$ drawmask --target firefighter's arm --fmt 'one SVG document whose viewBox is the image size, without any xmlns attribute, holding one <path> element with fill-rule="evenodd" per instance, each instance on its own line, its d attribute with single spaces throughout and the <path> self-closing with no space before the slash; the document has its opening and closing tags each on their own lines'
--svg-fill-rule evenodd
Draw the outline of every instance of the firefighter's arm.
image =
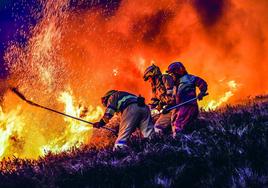
<svg viewBox="0 0 268 188">
<path fill-rule="evenodd" d="M 108 101 L 107 106 L 107 107 L 104 114 L 102 118 L 99 122 L 94 123 L 93 126 L 95 128 L 99 128 L 105 126 L 110 120 L 114 115 L 116 111 L 117 99 L 112 96 L 111 96 Z"/>
<path fill-rule="evenodd" d="M 165 87 L 166 95 L 170 95 L 171 96 L 173 92 L 174 82 L 171 76 L 163 76 L 162 82 L 163 81 Z"/>
<path fill-rule="evenodd" d="M 162 78 L 165 88 L 165 93 L 161 96 L 162 98 L 162 100 L 160 101 L 164 102 L 164 103 L 169 105 L 169 104 L 173 103 L 173 98 L 174 100 L 173 96 L 174 84 L 174 82 L 171 76 L 163 76 L 163 80 Z"/>
<path fill-rule="evenodd" d="M 99 122 L 95 122 L 93 125 L 94 128 L 100 128 L 104 126 L 105 126 L 106 123 L 105 122 L 103 119 L 103 117 Z"/>
<path fill-rule="evenodd" d="M 105 126 L 110 120 L 114 115 L 115 114 L 115 110 L 111 107 L 108 106 L 105 111 L 105 114 L 104 115 L 100 121 L 93 124 L 94 129 L 95 128 L 99 128 Z"/>
<path fill-rule="evenodd" d="M 208 85 L 207 84 L 202 78 L 198 77 L 196 77 L 195 84 L 198 88 L 199 88 L 200 92 L 198 96 L 198 99 L 200 100 L 204 99 L 202 98 L 207 95 L 207 89 Z"/>
</svg>

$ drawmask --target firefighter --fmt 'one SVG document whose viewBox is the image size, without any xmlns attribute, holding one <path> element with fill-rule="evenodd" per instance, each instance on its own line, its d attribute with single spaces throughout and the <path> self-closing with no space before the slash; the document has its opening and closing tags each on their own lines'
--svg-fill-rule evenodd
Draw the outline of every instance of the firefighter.
<svg viewBox="0 0 268 188">
<path fill-rule="evenodd" d="M 174 100 L 175 105 L 182 103 L 188 100 L 196 97 L 196 87 L 198 87 L 200 91 L 198 95 L 198 100 L 202 100 L 206 94 L 207 90 L 207 83 L 200 77 L 188 74 L 184 66 L 181 62 L 175 62 L 170 64 L 168 68 L 167 73 L 171 75 L 174 81 L 174 88 L 173 92 Z M 197 101 L 196 100 L 192 102 L 184 105 L 173 111 L 172 118 L 172 126 L 173 136 L 176 136 L 177 133 L 188 128 L 191 129 L 191 124 L 193 120 L 197 119 L 199 112 Z"/>
<path fill-rule="evenodd" d="M 119 127 L 119 133 L 117 138 L 115 142 L 114 149 L 126 147 L 128 140 L 133 132 L 137 129 L 138 127 L 145 138 L 151 137 L 154 132 L 154 130 L 149 107 L 145 103 L 143 97 L 138 97 L 133 94 L 127 92 L 114 90 L 109 90 L 101 99 L 102 103 L 106 108 L 105 113 L 101 120 L 93 125 L 94 128 L 99 128 L 103 126 L 108 123 L 110 119 L 114 116 L 115 113 L 119 113 L 121 115 L 121 119 Z"/>
<path fill-rule="evenodd" d="M 144 81 L 149 81 L 151 84 L 152 91 L 153 97 L 151 100 L 151 104 L 150 105 L 151 109 L 156 109 L 160 111 L 165 105 L 169 104 L 171 97 L 172 99 L 173 86 L 174 86 L 172 77 L 170 75 L 166 74 L 162 74 L 159 67 L 153 64 L 150 66 L 145 70 L 143 78 L 144 78 Z M 161 114 L 159 118 L 156 120 L 155 125 L 155 132 L 163 134 L 163 133 L 167 133 L 171 131 L 171 116 L 172 112 L 170 112 L 166 114 Z"/>
</svg>

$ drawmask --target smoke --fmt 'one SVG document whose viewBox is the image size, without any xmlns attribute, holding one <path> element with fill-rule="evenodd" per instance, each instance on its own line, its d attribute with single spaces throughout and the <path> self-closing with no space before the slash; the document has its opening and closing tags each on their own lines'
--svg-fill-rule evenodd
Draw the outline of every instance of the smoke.
<svg viewBox="0 0 268 188">
<path fill-rule="evenodd" d="M 5 54 L 6 66 L 9 73 L 8 79 L 3 82 L 1 88 L 5 93 L 10 85 L 15 86 L 31 100 L 58 110 L 63 111 L 65 106 L 59 102 L 59 97 L 64 93 L 68 93 L 68 98 L 74 97 L 76 104 L 83 106 L 100 105 L 100 98 L 108 89 L 118 89 L 144 95 L 148 100 L 150 97 L 150 84 L 144 82 L 142 78 L 145 68 L 153 63 L 158 64 L 163 72 L 172 61 L 183 61 L 189 73 L 197 75 L 203 78 L 209 83 L 209 95 L 200 106 L 207 106 L 211 101 L 214 106 L 218 104 L 231 103 L 249 96 L 268 93 L 267 66 L 267 55 L 268 45 L 267 41 L 268 25 L 268 2 L 264 0 L 259 0 L 257 4 L 249 0 L 156 0 L 146 1 L 142 0 L 130 1 L 126 0 L 118 1 L 99 1 L 60 0 L 56 1 L 41 1 L 42 12 L 32 12 L 38 18 L 38 22 L 27 36 L 27 44 L 22 44 L 16 41 L 11 42 Z M 18 116 L 22 117 L 21 124 L 25 133 L 21 137 L 24 141 L 24 151 L 23 156 L 37 156 L 41 153 L 36 149 L 48 144 L 51 139 L 57 138 L 62 139 L 61 134 L 65 130 L 63 125 L 67 123 L 62 118 L 34 108 L 24 104 L 8 91 L 2 99 L 4 111 L 9 112 L 20 106 Z M 33 137 L 38 137 L 35 147 L 31 146 Z"/>
<path fill-rule="evenodd" d="M 191 3 L 193 3 L 193 7 L 195 8 L 201 22 L 204 26 L 205 28 L 209 28 L 212 27 L 219 22 L 219 21 L 224 15 L 227 8 L 228 1 L 226 0 L 195 0 Z"/>
<path fill-rule="evenodd" d="M 43 17 L 33 30 L 29 38 L 28 46 L 23 48 L 12 45 L 6 54 L 7 65 L 10 70 L 11 76 L 24 83 L 26 91 L 29 86 L 29 79 L 25 83 L 25 78 L 34 77 L 36 81 L 35 85 L 43 84 L 43 90 L 48 95 L 57 90 L 62 90 L 66 85 L 70 85 L 77 95 L 97 101 L 100 96 L 108 89 L 116 88 L 142 94 L 149 97 L 149 86 L 141 80 L 144 69 L 154 61 L 164 71 L 173 60 L 179 60 L 184 62 L 190 73 L 196 74 L 206 79 L 210 87 L 211 98 L 220 95 L 226 88 L 218 87 L 220 81 L 235 80 L 238 84 L 238 95 L 233 97 L 237 99 L 250 95 L 267 93 L 267 79 L 265 75 L 267 71 L 265 64 L 267 60 L 267 20 L 264 15 L 267 8 L 267 1 L 261 1 L 257 4 L 247 1 L 216 0 L 166 1 L 125 1 L 61 1 L 44 3 Z"/>
</svg>

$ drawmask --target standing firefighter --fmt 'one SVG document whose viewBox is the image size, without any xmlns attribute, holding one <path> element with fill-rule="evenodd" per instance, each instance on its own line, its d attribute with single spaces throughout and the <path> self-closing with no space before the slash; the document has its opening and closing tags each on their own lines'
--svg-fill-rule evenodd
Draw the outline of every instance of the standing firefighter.
<svg viewBox="0 0 268 188">
<path fill-rule="evenodd" d="M 196 97 L 196 87 L 198 87 L 200 91 L 198 98 L 201 101 L 206 94 L 207 90 L 207 84 L 204 80 L 199 77 L 192 75 L 188 74 L 184 66 L 181 62 L 175 62 L 171 64 L 170 64 L 168 68 L 167 73 L 170 74 L 173 78 L 175 86 L 174 89 L 173 94 L 175 98 L 175 104 L 179 104 L 194 98 Z M 178 108 L 173 112 L 172 119 L 172 125 L 173 135 L 176 136 L 176 133 L 180 132 L 180 131 L 190 127 L 190 125 L 197 117 L 199 113 L 198 105 L 196 100 Z"/>
<path fill-rule="evenodd" d="M 159 110 L 163 109 L 163 107 L 169 103 L 172 98 L 173 87 L 174 85 L 172 77 L 167 74 L 162 74 L 159 67 L 153 64 L 146 69 L 144 73 L 144 81 L 149 81 L 151 84 L 152 89 L 153 97 L 151 100 L 151 109 L 155 108 Z M 161 114 L 159 118 L 157 120 L 155 124 L 155 131 L 159 133 L 169 132 L 167 131 L 170 130 L 171 122 L 171 112 L 170 112 L 166 114 Z"/>
<path fill-rule="evenodd" d="M 106 108 L 105 113 L 101 120 L 93 125 L 95 128 L 99 128 L 103 126 L 108 123 L 115 113 L 121 113 L 121 120 L 119 128 L 119 133 L 113 149 L 121 148 L 127 146 L 127 142 L 133 132 L 138 128 L 140 129 L 142 133 L 145 138 L 150 137 L 154 133 L 153 124 L 151 120 L 151 116 L 149 108 L 145 103 L 143 97 L 138 97 L 134 95 L 127 92 L 120 91 L 114 90 L 109 90 L 101 99 L 103 104 Z"/>
</svg>

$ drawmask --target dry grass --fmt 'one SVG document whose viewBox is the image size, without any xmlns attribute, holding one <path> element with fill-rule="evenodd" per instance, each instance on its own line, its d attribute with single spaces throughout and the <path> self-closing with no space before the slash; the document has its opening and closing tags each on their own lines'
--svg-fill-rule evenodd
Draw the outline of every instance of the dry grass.
<svg viewBox="0 0 268 188">
<path fill-rule="evenodd" d="M 71 150 L 57 155 L 49 154 L 47 156 L 36 161 L 16 159 L 7 159 L 0 163 L 1 172 L 0 179 L 0 187 L 180 187 L 263 187 L 268 186 L 268 110 L 267 97 L 263 96 L 244 105 L 230 106 L 215 112 L 202 112 L 202 120 L 195 123 L 196 130 L 187 134 L 181 134 L 175 140 L 169 136 L 157 136 L 149 140 L 144 140 L 134 137 L 127 150 L 113 152 L 111 135 L 104 131 L 95 134 L 93 140 L 100 144 L 93 145 Z"/>
</svg>

